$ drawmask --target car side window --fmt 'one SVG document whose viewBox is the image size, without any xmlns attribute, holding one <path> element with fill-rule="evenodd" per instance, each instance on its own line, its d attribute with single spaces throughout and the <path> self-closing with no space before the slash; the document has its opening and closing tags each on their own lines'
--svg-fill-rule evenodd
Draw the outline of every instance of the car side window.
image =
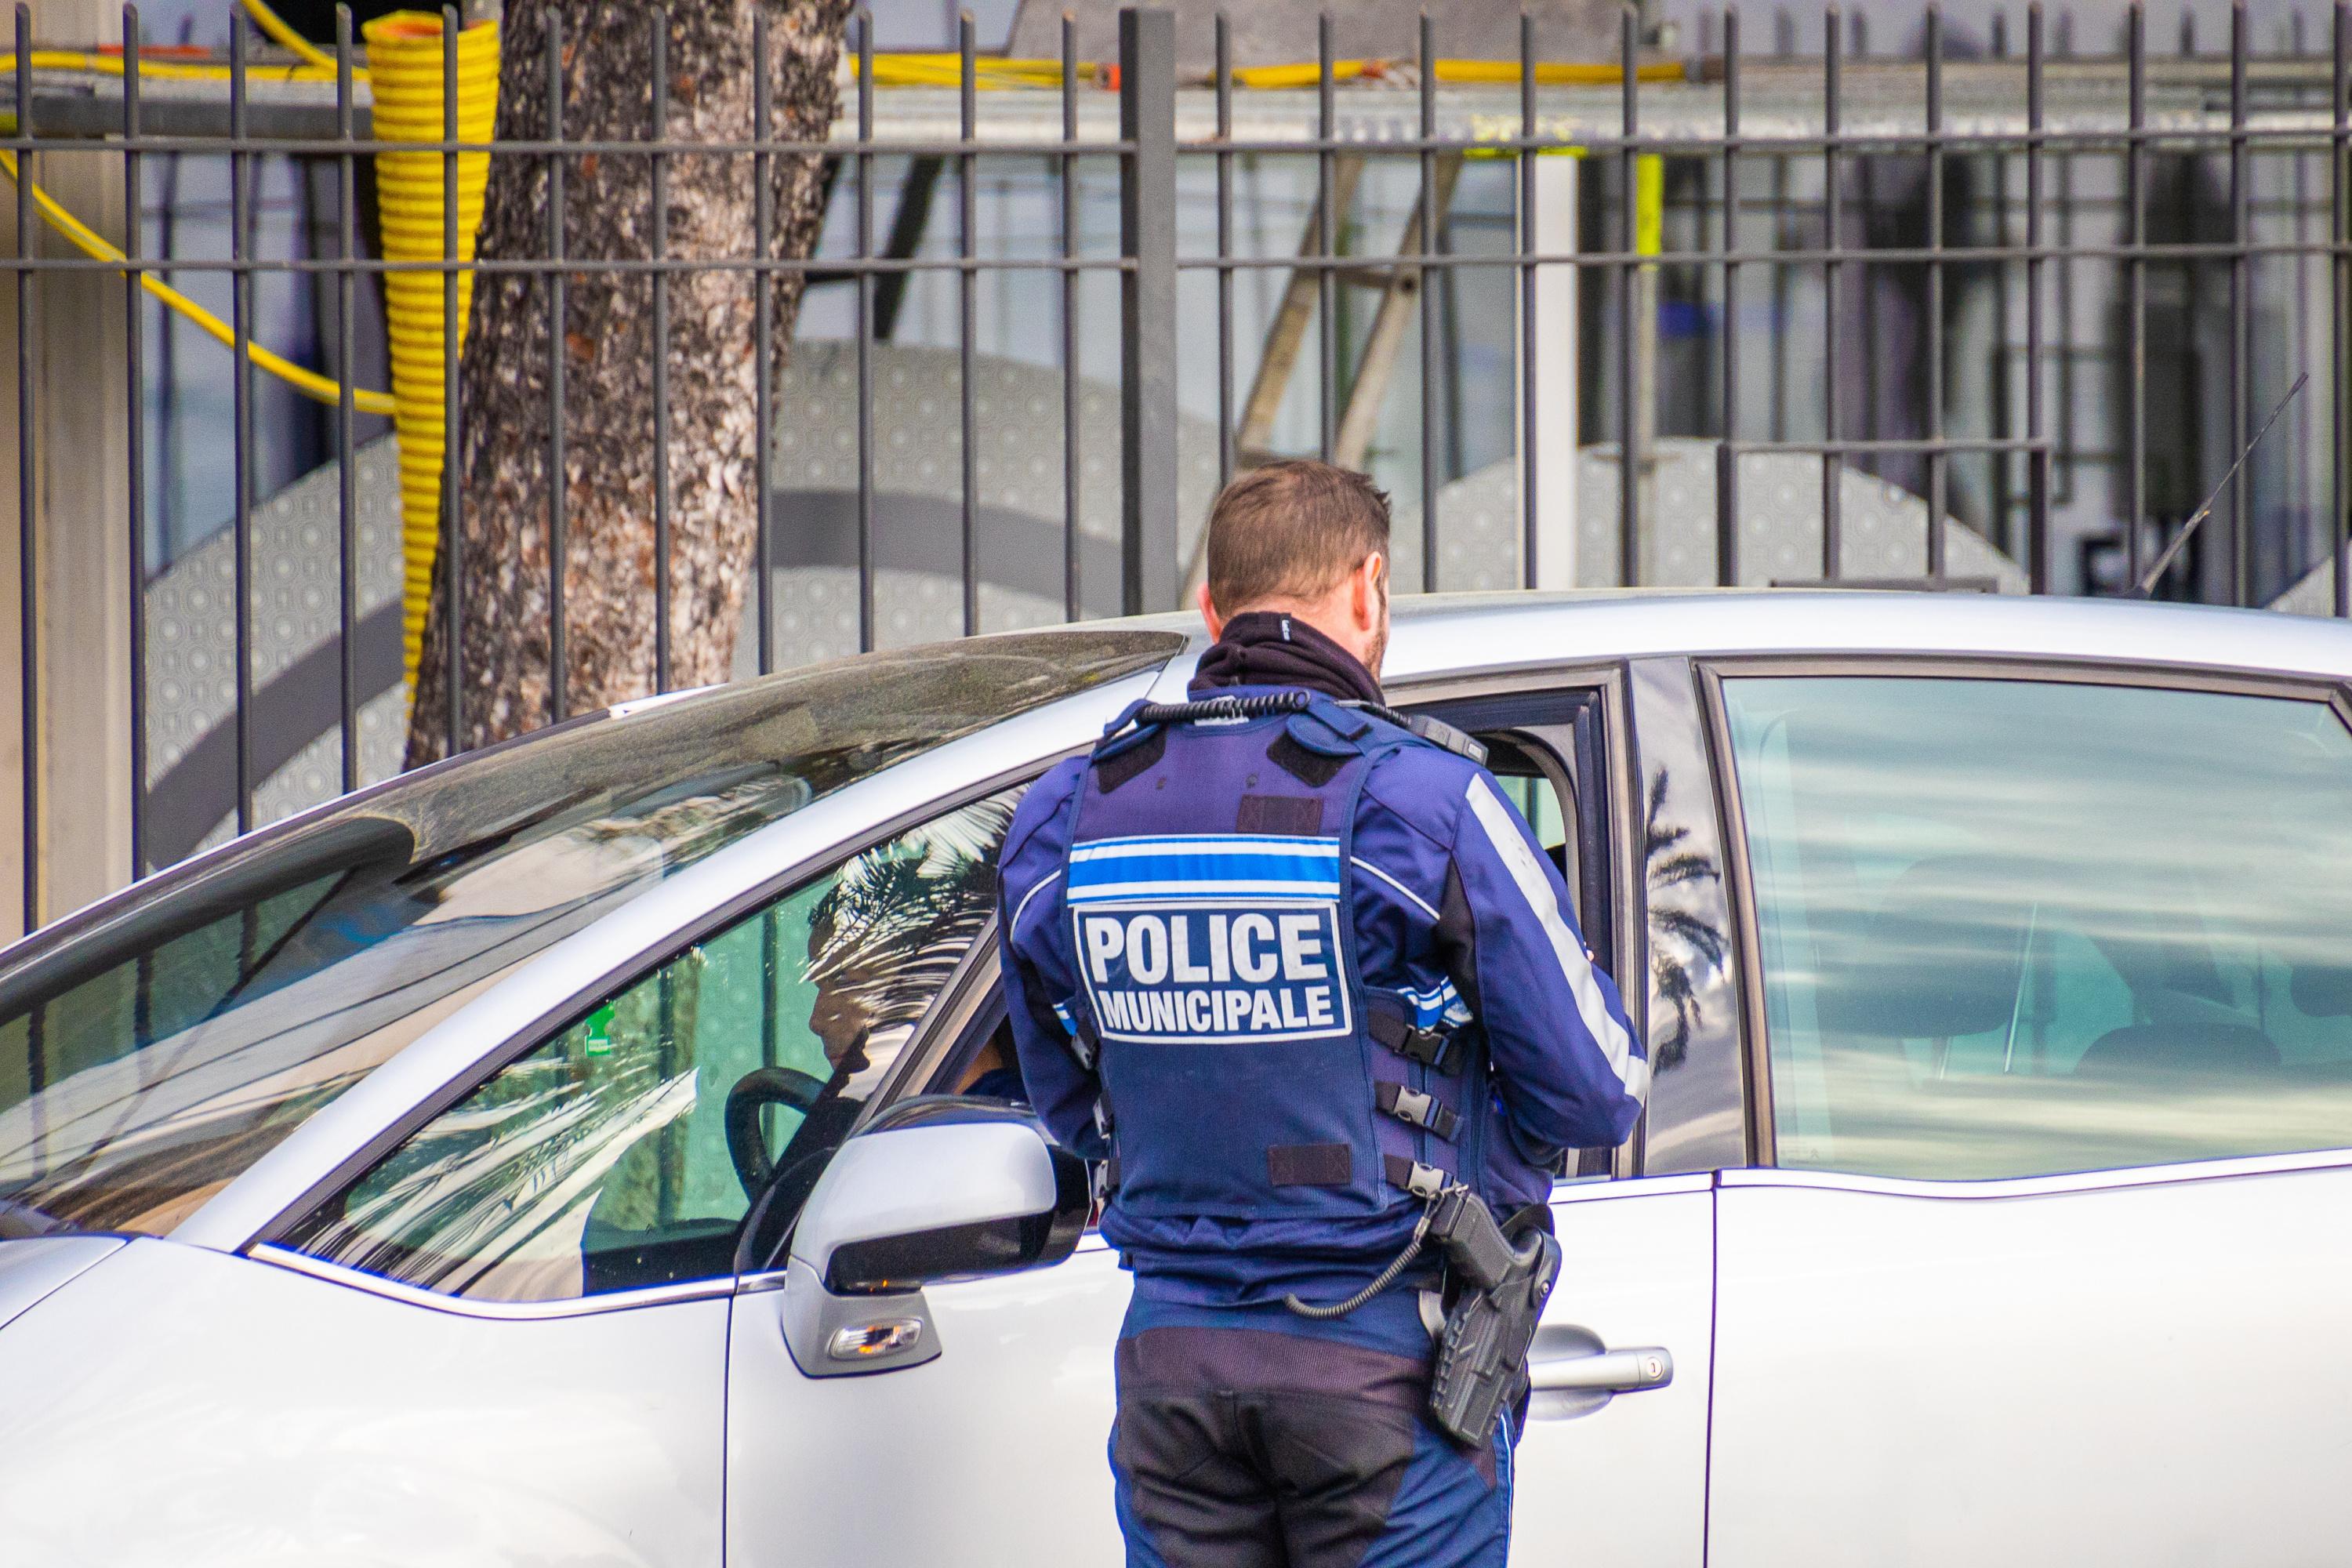
<svg viewBox="0 0 2352 1568">
<path fill-rule="evenodd" d="M 1602 779 L 1599 694 L 1589 690 L 1478 700 L 1438 710 L 1442 717 L 1471 731 L 1486 749 L 1486 765 L 1563 878 L 1580 931 L 1594 952 L 1612 952 L 1612 888 Z M 1614 1150 L 1595 1148 L 1577 1152 L 1566 1173 L 1579 1178 L 1607 1176 L 1617 1167 Z"/>
<path fill-rule="evenodd" d="M 1722 686 L 1746 835 L 1766 1003 L 1773 1112 L 1780 1164 L 1937 1179 L 2014 1176 L 2352 1146 L 2352 735 L 2329 702 L 2280 696 L 2013 679 L 1731 677 Z"/>
<path fill-rule="evenodd" d="M 555 1036 L 507 1065 L 299 1224 L 285 1246 L 407 1284 L 479 1300 L 548 1301 L 728 1274 L 751 1200 L 777 1168 L 811 1172 L 840 1142 L 993 907 L 997 855 L 1018 791 L 965 805 L 864 851 L 677 955 L 603 1000 Z"/>
<path fill-rule="evenodd" d="M 1488 748 L 1487 765 L 1507 799 L 1531 826 L 1547 856 L 1552 859 L 1580 905 L 1583 903 L 1576 803 L 1562 763 L 1541 750 L 1532 740 L 1506 733 L 1487 733 L 1477 738 Z M 1590 921 L 1590 912 L 1580 907 L 1576 911 L 1580 925 Z"/>
</svg>

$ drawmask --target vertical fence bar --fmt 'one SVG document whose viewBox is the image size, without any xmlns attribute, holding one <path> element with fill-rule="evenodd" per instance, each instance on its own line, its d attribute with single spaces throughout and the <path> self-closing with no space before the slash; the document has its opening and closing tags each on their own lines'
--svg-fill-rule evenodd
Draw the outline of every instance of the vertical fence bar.
<svg viewBox="0 0 2352 1568">
<path fill-rule="evenodd" d="M 1990 297 L 1993 316 L 1990 333 L 1996 354 L 1992 374 L 1987 377 L 1988 428 L 2004 439 L 2014 435 L 2012 372 L 2015 352 L 2011 331 L 2012 294 L 2008 263 L 1998 264 Z M 1990 521 L 1997 546 L 2015 558 L 2021 555 L 2013 527 L 2013 449 L 2004 448 L 1989 455 L 1992 481 Z M 1989 153 L 1992 228 L 1995 244 L 2005 248 L 2011 245 L 2011 171 L 2012 153 L 2003 145 Z M 1990 29 L 1990 55 L 2006 62 L 2009 57 L 2008 17 L 2005 8 L 1994 11 Z"/>
<path fill-rule="evenodd" d="M 2293 365 L 2281 367 L 2282 374 L 2291 369 L 2290 384 L 2308 377 L 2311 366 L 2310 245 L 2309 155 L 2300 144 L 2288 154 L 2288 208 L 2291 218 L 2293 281 L 2288 294 L 2293 303 L 2286 340 L 2293 344 Z M 2298 464 L 2289 468 L 2285 493 L 2281 497 L 2288 517 L 2300 520 L 2306 511 L 2315 511 L 2307 471 Z M 2299 8 L 2288 17 L 2284 40 L 2288 57 L 2299 65 L 2307 58 L 2305 15 Z M 2304 401 L 2293 409 L 2292 450 L 2310 450 L 2312 401 Z M 2290 568 L 2290 582 L 2305 564 L 2293 560 L 2296 552 L 2281 538 L 2281 563 Z M 2294 545 L 2309 545 L 2308 527 L 2297 527 Z"/>
<path fill-rule="evenodd" d="M 2050 155 L 2054 189 L 2051 202 L 2052 249 L 2049 301 L 2054 342 L 2051 346 L 2050 375 L 2054 390 L 2050 455 L 2044 464 L 2045 486 L 2051 506 L 2063 506 L 2071 501 L 2081 444 L 2078 435 L 2075 353 L 2075 238 L 2078 206 L 2075 186 L 2077 155 L 2063 149 Z M 2061 10 L 2053 29 L 2055 58 L 2071 65 L 2075 58 L 2071 11 Z"/>
<path fill-rule="evenodd" d="M 37 274 L 21 264 L 33 257 L 30 191 L 35 176 L 31 83 L 32 35 L 28 6 L 20 0 L 15 10 L 15 158 L 16 164 L 16 303 L 18 496 L 18 597 L 21 795 L 20 881 L 23 931 L 28 934 L 41 924 L 39 681 L 37 500 L 31 336 L 35 313 L 32 303 Z"/>
<path fill-rule="evenodd" d="M 1441 274 L 1425 261 L 1415 263 L 1421 354 L 1421 456 L 1422 587 L 1424 592 L 1436 592 L 1438 576 L 1437 468 L 1437 389 L 1441 380 L 1435 285 Z M 1424 258 L 1434 254 L 1438 223 L 1436 197 L 1436 99 L 1434 26 L 1426 7 L 1420 12 L 1417 44 L 1420 134 L 1419 248 Z"/>
<path fill-rule="evenodd" d="M 1122 606 L 1127 615 L 1173 607 L 1177 594 L 1177 447 L 1174 87 L 1173 17 L 1165 10 L 1126 9 L 1119 16 L 1120 120 L 1123 142 L 1121 201 L 1122 254 Z"/>
<path fill-rule="evenodd" d="M 1330 261 L 1339 255 L 1341 225 L 1336 199 L 1336 155 L 1332 144 L 1336 132 L 1336 108 L 1331 16 L 1327 9 L 1318 14 L 1318 163 L 1320 257 L 1315 258 L 1318 263 Z M 1316 271 L 1318 320 L 1318 387 L 1319 457 L 1328 464 L 1333 458 L 1337 421 L 1339 331 L 1336 316 L 1337 283 L 1333 267 L 1319 264 Z"/>
<path fill-rule="evenodd" d="M 2352 242 L 2352 224 L 2347 224 L 2347 184 L 2352 184 L 2352 5 L 2337 0 L 2334 7 L 2331 98 L 2333 132 L 2331 171 L 2333 322 L 2332 342 L 2333 359 L 2332 398 L 2335 438 L 2331 444 L 2331 500 L 2330 528 L 2334 612 L 2338 618 L 2352 617 L 2352 550 L 2347 550 L 2347 446 L 2352 444 L 2352 398 L 2347 398 L 2347 370 L 2352 368 L 2352 355 L 2347 355 L 2347 331 L 2352 324 L 2352 259 L 2347 257 L 2347 242 Z"/>
<path fill-rule="evenodd" d="M 2230 454 L 2232 458 L 2244 450 L 2248 436 L 2251 345 L 2249 314 L 2251 219 L 2246 134 L 2248 22 L 2244 0 L 2233 0 L 2231 11 L 2229 184 L 2231 217 L 2230 293 Z M 2246 605 L 2251 592 L 2252 521 L 2248 514 L 2251 475 L 2242 462 L 2231 476 L 2228 593 L 2231 605 Z"/>
<path fill-rule="evenodd" d="M 340 372 L 334 427 L 338 469 L 339 685 L 342 789 L 348 794 L 362 783 L 358 713 L 360 699 L 356 634 L 359 619 L 359 584 L 355 447 L 355 363 L 352 347 L 356 312 L 354 263 L 358 258 L 355 136 L 352 13 L 348 3 L 336 5 L 336 136 L 344 148 L 336 157 L 338 266 L 335 276 L 335 318 Z"/>
<path fill-rule="evenodd" d="M 772 134 L 772 84 L 768 10 L 753 8 L 752 49 L 754 137 L 754 296 L 755 417 L 754 440 L 756 611 L 758 616 L 757 670 L 764 676 L 774 668 L 772 489 L 773 381 L 773 275 L 770 268 L 773 218 L 772 159 L 766 147 Z"/>
<path fill-rule="evenodd" d="M 41 924 L 40 801 L 40 700 L 37 572 L 39 567 L 35 397 L 30 336 L 36 313 L 32 307 L 37 274 L 20 265 L 15 271 L 17 365 L 16 388 L 18 486 L 18 603 L 20 671 L 21 818 L 20 870 L 23 931 L 28 934 Z M 20 263 L 34 255 L 30 189 L 35 177 L 32 102 L 30 79 L 32 47 L 29 11 L 21 1 L 16 7 L 15 34 L 16 256 Z"/>
<path fill-rule="evenodd" d="M 1822 575 L 1833 582 L 1842 575 L 1841 453 L 1836 449 L 1840 436 L 1842 225 L 1840 221 L 1842 171 L 1838 142 L 1842 81 L 1842 29 L 1839 5 L 1832 4 L 1825 8 L 1823 43 L 1824 100 L 1823 186 L 1825 374 L 1822 382 L 1825 450 L 1822 461 Z"/>
<path fill-rule="evenodd" d="M 973 636 L 979 629 L 977 516 L 977 444 L 973 373 L 976 324 L 976 89 L 973 17 L 968 9 L 960 12 L 957 19 L 960 64 L 959 249 L 961 265 L 958 272 L 960 394 L 961 611 L 963 636 Z"/>
<path fill-rule="evenodd" d="M 1644 422 L 1637 406 L 1640 334 L 1648 328 L 1640 320 L 1643 287 L 1642 270 L 1630 259 L 1639 248 L 1637 108 L 1639 11 L 1630 1 L 1620 9 L 1622 250 L 1626 258 L 1618 266 L 1619 311 L 1617 399 L 1620 458 L 1618 510 L 1619 552 L 1618 582 L 1629 587 L 1640 583 L 1641 472 L 1647 456 L 1640 435 Z"/>
<path fill-rule="evenodd" d="M 247 33 L 243 11 L 231 15 L 230 169 L 232 181 L 233 497 L 236 825 L 238 835 L 250 831 L 254 825 L 252 701 L 252 584 L 251 532 L 253 426 L 250 346 L 252 279 L 245 251 L 250 226 L 250 156 L 247 150 L 246 57 Z"/>
<path fill-rule="evenodd" d="M 147 874 L 147 783 L 148 775 L 146 584 L 149 568 L 143 394 L 145 362 L 143 269 L 134 265 L 125 275 L 127 472 L 129 480 L 128 567 L 130 731 L 129 740 L 130 875 L 133 882 Z M 142 156 L 137 150 L 142 129 L 142 49 L 144 26 L 135 5 L 124 5 L 123 15 L 126 250 L 134 264 L 144 258 Z M 136 965 L 131 1020 L 134 1042 L 149 1039 L 153 957 L 142 952 Z M 39 1030 L 41 1015 L 37 1010 L 30 1026 Z"/>
<path fill-rule="evenodd" d="M 441 487 L 443 533 L 441 555 L 446 632 L 446 657 L 448 721 L 447 755 L 465 750 L 463 674 L 464 606 L 462 407 L 459 363 L 462 347 L 459 332 L 457 246 L 458 165 L 455 144 L 460 132 L 457 112 L 457 38 L 461 21 L 457 6 L 444 4 L 442 10 L 444 126 L 443 184 L 444 449 Z"/>
<path fill-rule="evenodd" d="M 860 651 L 871 651 L 877 645 L 875 531 L 873 343 L 876 288 L 871 266 L 874 257 L 874 193 L 873 18 L 869 10 L 858 12 L 857 150 L 858 153 L 856 363 L 858 618 Z"/>
<path fill-rule="evenodd" d="M 653 469 L 655 629 L 655 690 L 667 692 L 670 689 L 672 662 L 671 528 L 668 451 L 670 433 L 668 368 L 668 282 L 666 269 L 667 214 L 667 158 L 659 148 L 667 142 L 668 85 L 667 65 L 668 11 L 658 5 L 651 13 L 651 134 L 656 148 L 650 155 L 650 218 L 649 254 L 655 265 L 651 272 L 651 392 L 653 403 Z"/>
<path fill-rule="evenodd" d="M 1876 158 L 1870 151 L 1861 151 L 1854 157 L 1857 226 L 1864 257 L 1855 266 L 1860 308 L 1860 342 L 1867 346 L 1880 342 L 1880 315 L 1872 267 L 1866 258 L 1871 243 L 1871 226 L 1875 207 Z M 1860 355 L 1862 438 L 1873 442 L 1881 437 L 1882 377 L 1877 355 L 1866 350 Z M 1850 54 L 1856 60 L 1867 59 L 1869 49 L 1867 14 L 1858 11 L 1849 18 Z M 1866 452 L 1860 465 L 1874 475 L 1884 471 L 1878 456 Z"/>
<path fill-rule="evenodd" d="M 567 433 L 568 278 L 561 264 L 565 258 L 566 166 L 560 149 L 563 139 L 563 79 L 564 46 L 562 12 L 551 7 L 546 16 L 547 30 L 543 69 L 547 136 L 557 148 L 548 161 L 548 244 L 550 258 L 559 264 L 547 273 L 548 396 L 549 400 L 548 470 L 550 723 L 560 721 L 568 714 L 567 583 L 568 570 L 568 517 Z"/>
<path fill-rule="evenodd" d="M 158 259 L 167 262 L 178 250 L 176 242 L 182 154 L 173 152 L 162 154 L 158 210 Z M 170 400 L 159 398 L 155 417 L 160 474 L 168 474 L 180 447 L 178 413 Z M 176 384 L 175 335 L 167 311 L 158 309 L 157 317 L 162 329 L 156 335 L 154 350 L 159 387 Z M 177 538 L 184 508 L 170 484 L 158 483 L 153 499 L 158 537 L 166 540 Z M 182 17 L 177 36 L 184 40 L 193 33 L 193 18 Z M 169 281 L 169 269 L 159 267 L 157 276 L 160 281 Z"/>
<path fill-rule="evenodd" d="M 2133 0 L 2126 16 L 2129 140 L 2126 164 L 2128 257 L 2126 279 L 2129 344 L 2126 383 L 2127 452 L 2126 555 L 2127 589 L 2136 588 L 2142 574 L 2142 532 L 2147 515 L 2147 150 L 2145 142 L 2146 67 L 2146 16 L 2143 0 Z"/>
<path fill-rule="evenodd" d="M 135 3 L 122 5 L 124 247 L 131 263 L 124 275 L 128 593 L 130 879 L 135 880 L 145 873 L 145 789 L 147 768 L 145 707 L 147 636 L 144 591 L 147 574 L 143 391 L 144 379 L 143 303 L 143 237 L 141 136 L 141 18 Z"/>
<path fill-rule="evenodd" d="M 36 273 L 20 265 L 15 271 L 17 365 L 18 586 L 21 775 L 20 869 L 23 932 L 29 933 L 41 924 L 40 784 L 39 568 L 36 425 L 31 342 Z M 22 2 L 16 8 L 15 39 L 16 240 L 15 252 L 20 263 L 33 256 L 30 188 L 36 176 L 30 77 L 32 47 L 29 11 Z M 37 1081 L 45 1076 L 39 1068 L 27 1065 Z M 37 1037 L 40 1026 L 37 1013 L 32 1026 Z M 31 1051 L 39 1056 L 37 1038 Z"/>
<path fill-rule="evenodd" d="M 1232 483 L 1235 468 L 1234 401 L 1234 338 L 1232 254 L 1232 193 L 1233 154 L 1224 149 L 1232 138 L 1232 77 L 1230 18 L 1222 8 L 1215 16 L 1213 37 L 1217 132 L 1220 149 L 1215 158 L 1216 198 L 1218 325 L 1219 487 Z"/>
<path fill-rule="evenodd" d="M 1790 265 L 1775 260 L 1768 264 L 1769 342 L 1769 354 L 1768 420 L 1769 439 L 1778 442 L 1789 439 L 1787 325 L 1791 301 Z M 1790 153 L 1779 153 L 1772 156 L 1769 208 L 1769 227 L 1774 247 L 1780 247 L 1785 230 L 1789 202 Z M 1775 13 L 1775 57 L 1784 61 L 1795 52 L 1794 20 L 1785 7 Z"/>
<path fill-rule="evenodd" d="M 1927 237 L 1929 251 L 1927 321 L 1927 364 L 1925 399 L 1928 502 L 1926 570 L 1929 579 L 1941 579 L 1947 569 L 1945 524 L 1948 507 L 1948 456 L 1944 447 L 1945 343 L 1944 328 L 1945 271 L 1942 257 L 1945 245 L 1945 144 L 1943 122 L 1942 74 L 1944 47 L 1943 16 L 1940 3 L 1929 5 L 1926 18 L 1926 129 L 1927 136 Z"/>
<path fill-rule="evenodd" d="M 1730 587 L 1738 583 L 1738 398 L 1739 317 L 1738 283 L 1739 266 L 1730 258 L 1738 251 L 1739 16 L 1737 5 L 1726 6 L 1723 16 L 1723 108 L 1725 138 L 1722 151 L 1723 222 L 1720 237 L 1722 254 L 1720 436 L 1717 450 L 1717 556 L 1718 586 Z"/>
<path fill-rule="evenodd" d="M 2028 490 L 2027 523 L 2030 583 L 2033 594 L 2047 594 L 2051 590 L 2048 526 L 2050 457 L 2043 445 L 2042 307 L 2044 260 L 2041 253 L 2043 194 L 2043 107 L 2044 76 L 2043 20 L 2040 0 L 2032 0 L 2027 12 L 2028 136 L 2026 150 L 2026 306 L 2027 337 L 2025 376 Z"/>
<path fill-rule="evenodd" d="M 1521 148 L 1518 156 L 1520 260 L 1517 264 L 1519 300 L 1520 504 L 1521 515 L 1522 586 L 1533 587 L 1539 582 L 1538 489 L 1539 465 L 1536 324 L 1538 307 L 1536 271 L 1523 258 L 1537 231 L 1537 208 L 1535 57 L 1532 17 L 1522 10 L 1518 29 Z"/>
<path fill-rule="evenodd" d="M 1081 567 L 1079 425 L 1081 411 L 1078 366 L 1078 271 L 1066 264 L 1060 274 L 1061 327 L 1064 589 L 1066 620 L 1076 622 L 1084 613 Z M 1076 179 L 1078 120 L 1077 75 L 1075 16 L 1066 11 L 1061 20 L 1063 150 L 1059 158 L 1062 258 L 1067 264 L 1078 256 L 1079 212 Z M 1221 341 L 1222 479 L 1231 476 L 1231 395 L 1230 274 L 1221 274 L 1223 332 Z M 1220 158 L 1220 224 L 1227 221 L 1227 155 Z M 1221 75 L 1221 91 L 1229 109 L 1229 92 Z M 1225 25 L 1221 14 L 1218 24 L 1221 41 Z"/>
</svg>

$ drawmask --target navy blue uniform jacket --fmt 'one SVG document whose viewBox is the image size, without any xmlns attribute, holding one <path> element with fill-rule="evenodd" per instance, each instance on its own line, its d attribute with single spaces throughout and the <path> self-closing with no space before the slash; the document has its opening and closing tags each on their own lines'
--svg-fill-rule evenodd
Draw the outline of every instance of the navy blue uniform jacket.
<svg viewBox="0 0 2352 1568">
<path fill-rule="evenodd" d="M 1618 1144 L 1631 1134 L 1646 1092 L 1648 1068 L 1612 979 L 1594 965 L 1574 922 L 1565 883 L 1526 823 L 1483 766 L 1439 747 L 1415 744 L 1378 759 L 1358 799 L 1345 900 L 1354 926 L 1361 986 L 1403 998 L 1423 1027 L 1442 1025 L 1483 1032 L 1497 1126 L 1507 1142 L 1480 1184 L 1498 1212 L 1547 1197 L 1550 1173 L 1570 1150 Z M 1079 983 L 1071 921 L 1061 892 L 1084 757 L 1060 763 L 1029 790 L 1010 827 L 1001 864 L 1003 978 L 1020 1068 L 1033 1104 L 1056 1140 L 1094 1161 L 1109 1152 L 1095 1119 L 1099 1085 L 1070 1048 L 1065 1007 Z M 1137 1273 L 1139 1295 L 1215 1304 L 1265 1300 L 1287 1289 L 1335 1290 L 1376 1272 L 1394 1246 L 1341 1258 L 1312 1236 L 1268 1238 L 1210 1217 L 1179 1230 L 1124 1223 L 1115 1196 L 1102 1217 L 1103 1233 Z M 1217 693 L 1244 697 L 1277 689 L 1235 684 Z M 1400 1205 L 1400 1226 L 1408 1231 L 1416 1206 Z"/>
</svg>

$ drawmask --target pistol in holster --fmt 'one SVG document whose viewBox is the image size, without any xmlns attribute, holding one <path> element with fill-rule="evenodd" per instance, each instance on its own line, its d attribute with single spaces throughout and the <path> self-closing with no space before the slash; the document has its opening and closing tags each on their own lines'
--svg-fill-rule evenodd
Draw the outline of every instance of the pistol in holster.
<svg viewBox="0 0 2352 1568">
<path fill-rule="evenodd" d="M 1456 1443 L 1474 1449 L 1486 1444 L 1501 1411 L 1527 1393 L 1527 1359 L 1542 1310 L 1559 1274 L 1562 1254 L 1556 1239 L 1544 1228 L 1526 1227 L 1517 1238 L 1507 1235 L 1482 1198 L 1465 1187 L 1453 1186 L 1433 1201 L 1429 1235 L 1440 1243 L 1450 1266 L 1452 1296 L 1433 1364 L 1430 1399 L 1432 1423 Z"/>
</svg>

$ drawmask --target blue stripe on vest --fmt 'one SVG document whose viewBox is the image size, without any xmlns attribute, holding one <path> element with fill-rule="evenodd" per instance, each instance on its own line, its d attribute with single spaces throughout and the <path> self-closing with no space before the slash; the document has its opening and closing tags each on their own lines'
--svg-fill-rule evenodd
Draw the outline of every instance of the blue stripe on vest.
<svg viewBox="0 0 2352 1568">
<path fill-rule="evenodd" d="M 1428 1029 L 1442 1021 L 1466 1022 L 1467 1009 L 1458 1007 L 1459 998 L 1453 983 L 1448 979 L 1429 992 L 1418 992 L 1409 987 L 1398 987 L 1397 994 L 1413 1005 L 1416 1026 Z M 1451 1019 L 1448 1016 L 1458 1010 L 1464 1015 L 1463 1019 Z"/>
</svg>

